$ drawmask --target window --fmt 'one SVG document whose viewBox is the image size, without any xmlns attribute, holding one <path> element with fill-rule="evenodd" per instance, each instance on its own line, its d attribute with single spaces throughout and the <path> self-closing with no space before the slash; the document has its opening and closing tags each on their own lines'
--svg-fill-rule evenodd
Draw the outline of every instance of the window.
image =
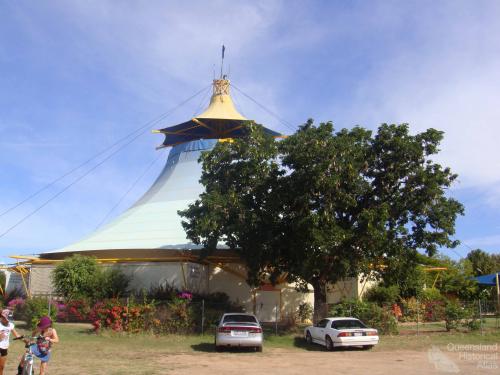
<svg viewBox="0 0 500 375">
<path fill-rule="evenodd" d="M 324 319 L 320 321 L 317 325 L 318 328 L 325 328 L 327 325 L 329 321 L 328 319 Z"/>
<path fill-rule="evenodd" d="M 226 315 L 223 320 L 223 323 L 233 322 L 234 323 L 257 323 L 257 321 L 255 317 L 251 315 L 246 315 L 242 314 L 240 315 Z"/>
</svg>

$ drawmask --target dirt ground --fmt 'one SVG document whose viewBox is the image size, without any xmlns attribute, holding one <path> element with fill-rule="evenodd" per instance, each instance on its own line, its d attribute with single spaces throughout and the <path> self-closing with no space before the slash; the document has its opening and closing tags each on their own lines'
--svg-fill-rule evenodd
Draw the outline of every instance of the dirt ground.
<svg viewBox="0 0 500 375">
<path fill-rule="evenodd" d="M 433 347 L 424 351 L 411 350 L 379 351 L 345 350 L 332 352 L 320 351 L 302 351 L 272 348 L 260 353 L 234 351 L 221 353 L 188 352 L 166 353 L 144 356 L 145 353 L 137 353 L 133 356 L 120 356 L 121 358 L 96 359 L 92 366 L 85 365 L 76 358 L 74 362 L 65 364 L 58 361 L 50 365 L 48 375 L 71 374 L 94 375 L 149 374 L 201 375 L 248 374 L 297 375 L 332 374 L 355 375 L 379 375 L 395 374 L 404 375 L 437 374 L 499 374 L 499 353 L 488 352 L 491 356 L 486 360 L 475 358 L 465 358 L 462 354 Z M 6 369 L 6 373 L 14 373 L 14 363 L 10 363 Z M 69 373 L 68 367 L 72 369 Z"/>
<path fill-rule="evenodd" d="M 307 375 L 324 374 L 365 375 L 468 374 L 500 374 L 500 336 L 495 332 L 481 334 L 445 333 L 415 336 L 383 336 L 380 344 L 372 350 L 348 349 L 328 352 L 319 345 L 307 345 L 300 335 L 271 336 L 265 341 L 263 353 L 240 350 L 219 353 L 214 351 L 212 336 L 184 335 L 155 336 L 149 335 L 128 335 L 108 333 L 97 335 L 89 332 L 89 324 L 58 324 L 58 333 L 63 340 L 54 348 L 47 375 L 130 375 L 188 375 L 262 374 L 279 375 Z M 14 341 L 9 349 L 5 374 L 16 374 L 18 359 L 24 351 L 24 346 Z M 35 360 L 35 368 L 38 375 L 39 360 Z"/>
<path fill-rule="evenodd" d="M 458 373 L 471 375 L 476 374 L 498 374 L 498 360 L 486 363 L 476 360 L 460 358 L 460 353 L 443 352 L 435 348 L 424 352 L 402 350 L 389 352 L 343 351 L 329 352 L 302 352 L 271 349 L 262 354 L 244 353 L 204 353 L 171 355 L 163 358 L 159 361 L 165 366 L 165 374 L 174 374 L 178 375 L 191 374 L 236 374 L 240 375 L 251 374 L 285 374 L 289 375 L 318 374 L 331 374 L 340 373 L 344 375 L 377 374 L 385 375 L 393 373 L 408 375 Z M 480 366 L 494 368 L 477 368 Z"/>
</svg>

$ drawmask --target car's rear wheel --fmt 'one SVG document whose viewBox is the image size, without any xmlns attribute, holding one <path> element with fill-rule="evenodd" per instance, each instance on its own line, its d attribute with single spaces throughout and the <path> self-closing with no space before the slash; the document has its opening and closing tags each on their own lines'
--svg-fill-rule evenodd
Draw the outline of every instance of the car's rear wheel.
<svg viewBox="0 0 500 375">
<path fill-rule="evenodd" d="M 312 337 L 309 331 L 307 331 L 306 335 L 306 339 L 305 337 L 307 344 L 312 344 Z"/>
<path fill-rule="evenodd" d="M 255 348 L 256 352 L 262 352 L 263 351 L 263 347 L 262 346 L 258 346 Z"/>
<path fill-rule="evenodd" d="M 369 350 L 373 348 L 373 345 L 365 345 L 361 348 L 363 348 L 363 350 Z"/>
<path fill-rule="evenodd" d="M 222 352 L 223 348 L 222 346 L 218 346 L 217 343 L 216 339 L 215 341 L 214 339 L 214 343 L 215 351 L 218 352 Z"/>
<path fill-rule="evenodd" d="M 326 348 L 328 351 L 332 351 L 334 349 L 334 345 L 333 342 L 329 336 L 326 336 L 325 340 L 325 344 Z"/>
</svg>

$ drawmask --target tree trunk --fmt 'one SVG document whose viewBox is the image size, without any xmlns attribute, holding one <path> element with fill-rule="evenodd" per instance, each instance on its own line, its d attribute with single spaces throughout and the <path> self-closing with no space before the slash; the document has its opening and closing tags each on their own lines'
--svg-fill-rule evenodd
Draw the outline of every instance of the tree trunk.
<svg viewBox="0 0 500 375">
<path fill-rule="evenodd" d="M 326 283 L 325 283 L 318 280 L 311 283 L 314 289 L 314 307 L 313 322 L 316 323 L 320 320 L 326 317 L 328 313 L 328 307 L 326 303 Z"/>
</svg>

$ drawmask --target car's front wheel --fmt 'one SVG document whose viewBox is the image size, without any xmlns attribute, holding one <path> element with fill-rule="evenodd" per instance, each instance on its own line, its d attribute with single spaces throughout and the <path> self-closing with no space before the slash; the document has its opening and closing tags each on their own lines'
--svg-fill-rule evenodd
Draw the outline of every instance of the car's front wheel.
<svg viewBox="0 0 500 375">
<path fill-rule="evenodd" d="M 326 348 L 328 351 L 332 351 L 334 349 L 334 345 L 333 342 L 329 336 L 326 336 L 325 340 L 325 344 Z"/>
<path fill-rule="evenodd" d="M 363 348 L 363 350 L 369 350 L 373 348 L 373 345 L 365 345 L 361 348 Z"/>
<path fill-rule="evenodd" d="M 307 331 L 305 339 L 306 339 L 306 343 L 308 344 L 312 344 L 312 337 L 309 331 Z"/>
<path fill-rule="evenodd" d="M 257 348 L 256 346 L 256 352 L 262 352 L 263 351 L 263 347 L 262 346 L 258 346 Z"/>
</svg>

